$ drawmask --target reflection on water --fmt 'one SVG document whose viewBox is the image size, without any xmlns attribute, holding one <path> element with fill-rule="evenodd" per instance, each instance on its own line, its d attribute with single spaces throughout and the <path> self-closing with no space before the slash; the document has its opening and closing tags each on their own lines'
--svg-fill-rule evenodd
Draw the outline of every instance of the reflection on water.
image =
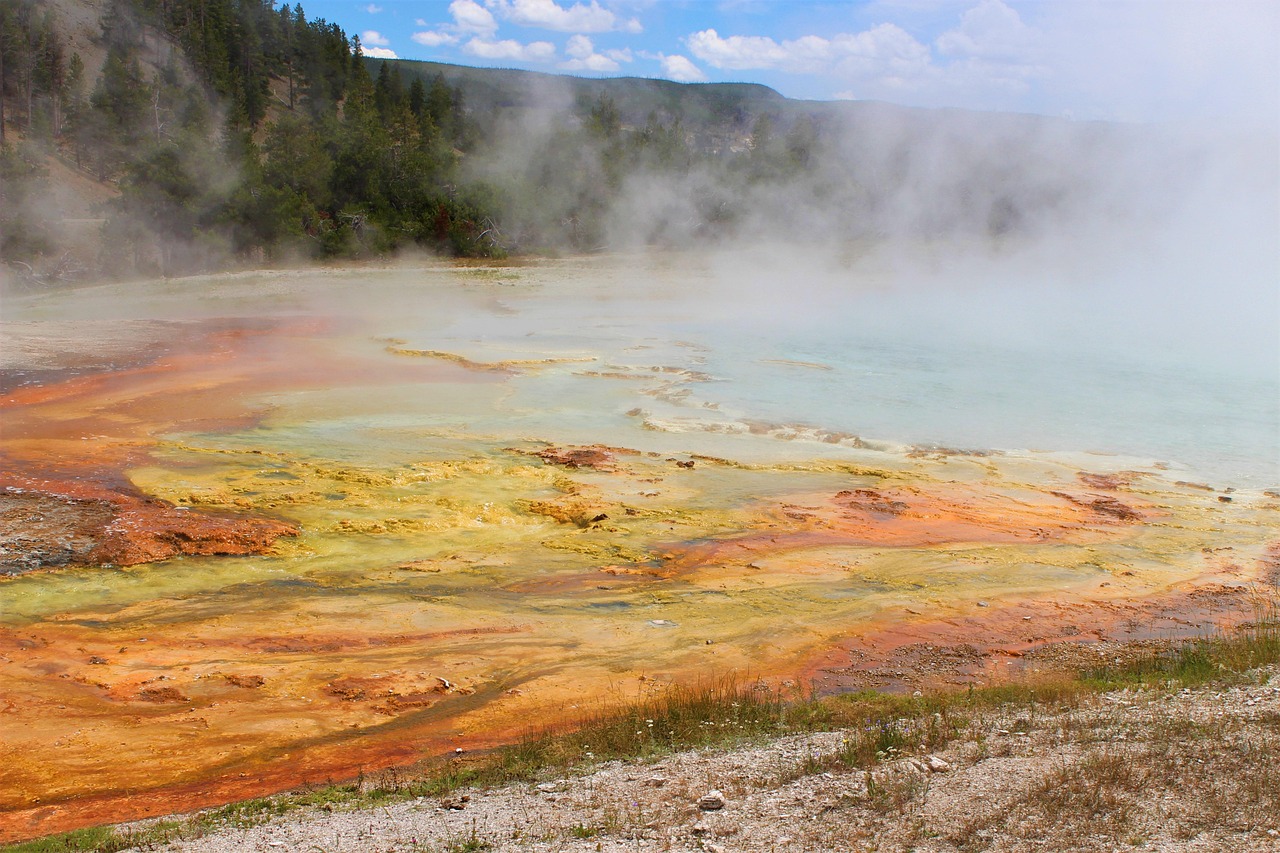
<svg viewBox="0 0 1280 853">
<path fill-rule="evenodd" d="M 1212 584 L 1243 585 L 1255 579 L 1275 521 L 1276 499 L 1225 476 L 1248 457 L 1266 474 L 1265 403 L 1235 411 L 1241 426 L 1184 442 L 1206 454 L 1176 459 L 1233 494 L 1183 484 L 1150 457 L 1168 457 L 1169 412 L 1190 404 L 1150 369 L 1091 372 L 1088 354 L 1064 360 L 1011 356 L 1007 344 L 947 350 L 946 340 L 894 340 L 872 322 L 733 326 L 699 288 L 705 269 L 655 278 L 602 262 L 570 262 L 500 271 L 444 269 L 235 278 L 80 291 L 21 303 L 6 320 L 29 338 L 115 318 L 179 321 L 210 348 L 187 360 L 168 355 L 107 382 L 78 380 L 8 402 L 2 451 L 16 475 L 106 477 L 115 463 L 139 490 L 192 512 L 225 511 L 283 519 L 302 531 L 261 557 L 186 557 L 126 567 L 71 568 L 4 581 L 0 671 L 13 733 L 0 748 L 9 835 L 188 807 L 385 767 L 508 737 L 525 725 L 673 682 L 727 672 L 826 679 L 854 638 L 981 617 L 992 631 L 1026 602 L 1053 602 L 1063 624 L 1048 615 L 1020 643 L 1066 639 L 1088 622 L 1101 635 L 1197 629 L 1120 607 Z M 962 453 L 906 447 L 924 439 L 974 449 L 1036 445 L 1055 453 Z M 1098 393 L 1129 402 L 1111 421 L 1081 402 Z M 199 337 L 240 317 L 254 317 L 254 334 Z M 1215 399 L 1234 400 L 1253 386 L 1226 382 Z M 1080 454 L 1090 448 L 1132 452 L 1129 457 Z M 1078 379 L 1070 394 L 1055 390 L 1063 375 Z M 126 794 L 144 787 L 158 793 L 142 803 Z"/>
</svg>

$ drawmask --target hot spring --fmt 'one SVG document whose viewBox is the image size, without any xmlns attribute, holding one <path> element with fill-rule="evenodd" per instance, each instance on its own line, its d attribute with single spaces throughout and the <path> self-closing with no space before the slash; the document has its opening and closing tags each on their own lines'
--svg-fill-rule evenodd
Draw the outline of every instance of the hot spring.
<svg viewBox="0 0 1280 853">
<path fill-rule="evenodd" d="M 1251 591 L 1276 576 L 1280 469 L 1280 385 L 1272 337 L 1245 319 L 1229 327 L 1198 304 L 1173 312 L 1164 297 L 1111 271 L 1092 278 L 1027 257 L 1003 263 L 929 246 L 910 256 L 870 252 L 827 261 L 771 255 L 636 255 L 484 266 L 403 267 L 240 274 L 5 297 L 4 500 L 14 518 L 118 513 L 101 534 L 124 541 L 113 558 L 11 568 L 0 586 L 0 660 L 6 735 L 0 751 L 5 837 L 167 812 L 398 766 L 511 738 L 526 729 L 681 682 L 726 675 L 826 689 L 985 681 L 1036 663 L 1028 651 L 1056 642 L 1188 635 L 1246 614 Z M 260 520 L 274 532 L 233 557 L 192 545 L 191 523 L 205 519 Z M 923 646 L 972 650 L 961 664 L 901 673 L 902 653 Z M 77 554 L 76 531 L 53 529 L 40 552 Z M 6 557 L 37 546 L 9 537 Z"/>
</svg>

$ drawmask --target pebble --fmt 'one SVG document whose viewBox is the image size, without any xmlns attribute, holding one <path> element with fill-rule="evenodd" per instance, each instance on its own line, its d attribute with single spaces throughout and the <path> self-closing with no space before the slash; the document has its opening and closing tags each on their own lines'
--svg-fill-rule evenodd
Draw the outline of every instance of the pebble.
<svg viewBox="0 0 1280 853">
<path fill-rule="evenodd" d="M 930 754 L 925 760 L 926 765 L 930 772 L 937 773 L 945 773 L 952 769 L 950 763 L 935 755 Z"/>
<path fill-rule="evenodd" d="M 701 810 L 710 811 L 722 809 L 726 803 L 725 796 L 718 790 L 711 790 L 697 801 L 697 805 Z"/>
<path fill-rule="evenodd" d="M 442 807 L 448 810 L 463 810 L 470 799 L 469 795 L 464 794 L 460 796 L 446 797 L 441 799 L 440 803 Z"/>
</svg>

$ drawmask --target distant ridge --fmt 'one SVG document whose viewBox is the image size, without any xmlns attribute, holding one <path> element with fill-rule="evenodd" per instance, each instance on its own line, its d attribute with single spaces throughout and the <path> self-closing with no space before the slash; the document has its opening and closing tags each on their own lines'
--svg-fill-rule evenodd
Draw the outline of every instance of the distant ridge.
<svg viewBox="0 0 1280 853">
<path fill-rule="evenodd" d="M 481 114 L 509 111 L 580 110 L 604 97 L 614 101 L 625 124 L 643 125 L 651 115 L 668 122 L 677 118 L 691 129 L 707 129 L 713 126 L 744 125 L 760 113 L 791 114 L 807 102 L 793 101 L 766 85 L 751 83 L 681 83 L 663 79 L 634 77 L 590 78 L 519 69 L 476 67 L 417 60 L 386 60 L 365 58 L 371 75 L 376 77 L 383 62 L 399 71 L 406 86 L 418 77 L 428 84 L 438 75 L 461 92 L 470 111 Z"/>
</svg>

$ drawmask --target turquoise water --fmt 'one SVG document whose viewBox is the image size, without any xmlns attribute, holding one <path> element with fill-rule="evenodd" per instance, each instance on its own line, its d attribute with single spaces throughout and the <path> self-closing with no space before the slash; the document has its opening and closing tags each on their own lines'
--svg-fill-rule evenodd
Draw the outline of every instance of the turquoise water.
<svg viewBox="0 0 1280 853">
<path fill-rule="evenodd" d="M 754 258 L 664 255 L 579 259 L 497 270 L 422 269 L 307 272 L 88 289 L 14 306 L 13 319 L 242 317 L 314 315 L 339 319 L 333 351 L 391 361 L 384 338 L 400 338 L 406 347 L 451 352 L 479 361 L 570 357 L 579 361 L 523 368 L 479 385 L 403 385 L 278 393 L 264 401 L 280 413 L 273 428 L 305 426 L 299 445 L 322 446 L 335 458 L 397 455 L 422 444 L 424 431 L 508 441 L 605 442 L 663 450 L 714 452 L 712 439 L 752 422 L 812 427 L 894 445 L 934 445 L 953 448 L 1098 453 L 1169 463 L 1174 477 L 1242 488 L 1280 487 L 1280 289 L 1258 280 L 1209 298 L 1190 281 L 1168 280 L 1179 299 L 1115 272 L 1043 271 L 1035 265 L 977 262 L 899 268 L 882 262 L 819 265 L 774 251 Z M 797 442 L 779 453 L 825 452 L 820 444 Z"/>
<path fill-rule="evenodd" d="M 560 366 L 511 381 L 512 395 L 500 408 L 508 429 L 520 421 L 527 434 L 574 433 L 573 440 L 589 440 L 592 428 L 617 429 L 621 413 L 635 406 L 665 422 L 720 424 L 749 421 L 808 426 L 886 443 L 991 450 L 1081 451 L 1167 463 L 1175 477 L 1207 480 L 1221 487 L 1264 488 L 1280 486 L 1280 316 L 1268 318 L 1269 300 L 1209 306 L 1190 297 L 1195 311 L 1170 313 L 1168 299 L 1153 300 L 1142 281 L 1129 285 L 1113 276 L 1093 288 L 1062 276 L 1043 285 L 1021 281 L 1016 291 L 997 281 L 975 295 L 938 287 L 945 271 L 900 282 L 882 271 L 768 269 L 727 273 L 695 260 L 680 270 L 641 261 L 632 270 L 617 261 L 523 272 L 520 281 L 496 289 L 488 311 L 458 315 L 428 336 L 406 331 L 418 346 L 457 351 L 479 360 L 543 355 L 596 356 L 596 364 Z M 678 374 L 662 374 L 688 396 L 674 400 L 644 393 L 652 384 L 583 382 L 583 370 L 643 372 L 656 366 L 702 372 L 701 381 L 680 382 Z M 1233 334 L 1219 339 L 1201 333 L 1205 327 Z"/>
</svg>

